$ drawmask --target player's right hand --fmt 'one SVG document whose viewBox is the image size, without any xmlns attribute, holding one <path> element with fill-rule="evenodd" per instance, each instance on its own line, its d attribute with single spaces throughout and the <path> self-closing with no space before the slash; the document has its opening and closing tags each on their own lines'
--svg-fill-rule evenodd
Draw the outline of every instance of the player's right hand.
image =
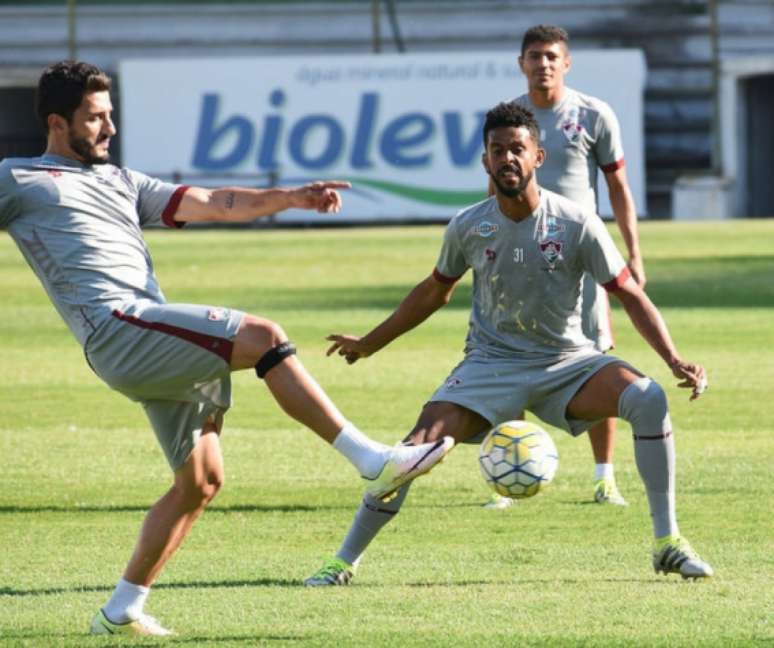
<svg viewBox="0 0 774 648">
<path fill-rule="evenodd" d="M 337 352 L 346 359 L 347 363 L 352 364 L 361 358 L 367 357 L 372 354 L 364 345 L 361 338 L 356 336 L 340 334 L 332 334 L 326 337 L 326 339 L 333 342 L 325 354 L 329 356 Z"/>
<path fill-rule="evenodd" d="M 707 389 L 708 385 L 706 370 L 700 365 L 695 364 L 679 360 L 673 363 L 670 367 L 674 376 L 683 382 L 678 383 L 678 387 L 685 388 L 690 388 L 692 391 L 689 401 L 695 400 Z"/>
</svg>

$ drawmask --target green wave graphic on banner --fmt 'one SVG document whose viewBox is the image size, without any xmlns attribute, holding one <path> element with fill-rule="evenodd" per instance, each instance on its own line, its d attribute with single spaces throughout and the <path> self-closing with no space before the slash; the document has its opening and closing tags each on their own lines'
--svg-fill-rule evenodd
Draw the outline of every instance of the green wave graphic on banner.
<svg viewBox="0 0 774 648">
<path fill-rule="evenodd" d="M 487 194 L 485 190 L 465 191 L 442 190 L 401 184 L 365 178 L 347 178 L 354 184 L 359 184 L 420 202 L 442 206 L 457 206 L 475 203 L 485 199 Z"/>
</svg>

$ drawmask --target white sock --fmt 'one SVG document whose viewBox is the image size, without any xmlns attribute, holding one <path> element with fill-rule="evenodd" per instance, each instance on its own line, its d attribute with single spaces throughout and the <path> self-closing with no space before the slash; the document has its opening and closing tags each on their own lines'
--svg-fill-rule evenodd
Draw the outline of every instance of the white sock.
<svg viewBox="0 0 774 648">
<path fill-rule="evenodd" d="M 605 479 L 614 479 L 614 467 L 612 463 L 597 463 L 595 466 L 594 481 L 596 482 Z"/>
<path fill-rule="evenodd" d="M 150 591 L 149 587 L 133 584 L 121 577 L 110 599 L 103 608 L 103 612 L 109 621 L 118 624 L 128 623 L 139 618 L 143 612 L 144 605 Z"/>
<path fill-rule="evenodd" d="M 390 449 L 385 445 L 372 440 L 361 432 L 351 423 L 347 422 L 334 440 L 332 445 L 351 462 L 363 477 L 373 479 L 381 472 Z"/>
</svg>

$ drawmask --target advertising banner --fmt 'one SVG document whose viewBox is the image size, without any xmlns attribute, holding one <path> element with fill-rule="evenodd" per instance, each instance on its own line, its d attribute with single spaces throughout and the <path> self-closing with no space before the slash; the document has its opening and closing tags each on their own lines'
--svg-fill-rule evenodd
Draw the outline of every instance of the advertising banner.
<svg viewBox="0 0 774 648">
<path fill-rule="evenodd" d="M 120 65 L 123 164 L 163 178 L 178 178 L 188 184 L 294 185 L 318 179 L 351 180 L 354 189 L 346 192 L 344 209 L 337 215 L 316 216 L 305 212 L 283 212 L 278 221 L 377 221 L 451 218 L 458 209 L 483 199 L 488 179 L 481 165 L 483 116 L 491 106 L 524 93 L 527 89 L 514 52 L 459 52 L 423 54 L 307 56 L 179 60 L 128 60 Z M 574 51 L 572 69 L 566 79 L 569 86 L 609 102 L 621 122 L 628 176 L 638 209 L 645 209 L 643 118 L 644 58 L 639 50 Z M 600 193 L 601 214 L 611 214 L 606 191 Z"/>
</svg>

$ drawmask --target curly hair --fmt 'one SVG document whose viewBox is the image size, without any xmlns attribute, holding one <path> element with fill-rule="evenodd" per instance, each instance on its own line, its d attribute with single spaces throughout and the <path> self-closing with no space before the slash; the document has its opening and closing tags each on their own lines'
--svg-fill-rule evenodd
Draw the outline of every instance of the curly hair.
<svg viewBox="0 0 774 648">
<path fill-rule="evenodd" d="M 50 114 L 60 115 L 70 122 L 75 111 L 80 105 L 85 94 L 93 92 L 109 91 L 111 87 L 111 79 L 97 67 L 88 63 L 68 60 L 53 64 L 44 70 L 39 80 L 35 100 L 35 110 L 44 131 L 48 131 L 47 119 Z"/>
<path fill-rule="evenodd" d="M 535 143 L 539 143 L 540 139 L 540 130 L 537 122 L 532 112 L 520 105 L 514 102 L 502 102 L 487 112 L 485 119 L 483 130 L 483 138 L 484 146 L 486 147 L 489 132 L 497 128 L 506 127 L 526 127 Z"/>
</svg>

